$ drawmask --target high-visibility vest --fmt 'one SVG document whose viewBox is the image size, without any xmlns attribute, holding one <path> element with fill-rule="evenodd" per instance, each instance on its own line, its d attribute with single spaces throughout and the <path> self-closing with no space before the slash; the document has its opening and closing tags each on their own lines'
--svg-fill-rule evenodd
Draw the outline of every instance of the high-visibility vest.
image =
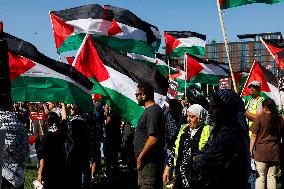
<svg viewBox="0 0 284 189">
<path fill-rule="evenodd" d="M 198 149 L 201 151 L 205 145 L 209 137 L 211 130 L 212 130 L 211 127 L 212 126 L 207 125 L 203 126 L 200 138 L 198 145 Z M 179 150 L 179 146 L 181 137 L 184 132 L 185 128 L 188 127 L 188 124 L 183 124 L 180 129 L 176 140 L 175 143 L 174 154 L 175 152 L 174 159 L 174 167 L 176 167 L 177 160 L 179 153 L 178 155 Z"/>
<path fill-rule="evenodd" d="M 247 109 L 253 99 L 254 98 L 250 98 L 245 107 L 245 110 L 246 108 L 248 112 L 254 115 L 258 114 L 257 113 L 257 108 L 260 102 L 261 104 L 262 102 L 264 99 L 264 98 L 259 96 L 252 106 L 251 105 L 250 109 Z M 248 119 L 248 122 L 249 128 L 252 124 L 254 122 Z M 249 132 L 249 136 L 253 135 L 252 134 L 250 130 Z"/>
</svg>

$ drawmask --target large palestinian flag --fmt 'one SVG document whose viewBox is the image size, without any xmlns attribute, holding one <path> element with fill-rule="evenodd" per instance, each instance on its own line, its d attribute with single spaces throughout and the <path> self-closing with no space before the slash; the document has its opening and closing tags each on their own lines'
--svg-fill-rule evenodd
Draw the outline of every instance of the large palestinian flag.
<svg viewBox="0 0 284 189">
<path fill-rule="evenodd" d="M 277 3 L 282 1 L 284 0 L 219 0 L 220 4 L 220 8 L 222 9 L 226 9 L 239 6 L 246 5 L 246 4 L 261 3 L 272 4 Z"/>
<path fill-rule="evenodd" d="M 205 45 L 206 35 L 200 34 L 195 32 L 187 31 L 166 31 L 164 32 L 164 36 L 166 47 L 166 54 L 170 57 L 184 57 L 185 53 L 185 52 L 192 55 L 200 56 L 204 56 L 205 54 Z"/>
<path fill-rule="evenodd" d="M 156 27 L 142 20 L 130 11 L 126 9 L 116 7 L 105 4 L 104 8 L 96 4 L 92 4 L 63 10 L 50 12 L 50 16 L 53 28 L 56 46 L 58 53 L 67 52 L 65 51 L 75 50 L 79 48 L 86 34 L 87 33 L 93 35 L 94 39 L 102 42 L 114 49 L 124 52 L 128 52 L 146 55 L 150 57 L 154 57 L 154 52 L 159 48 L 161 39 L 160 38 L 160 33 Z"/>
<path fill-rule="evenodd" d="M 186 75 L 186 80 L 190 82 L 191 83 L 201 83 L 214 85 L 218 85 L 221 78 L 228 77 L 229 70 L 228 69 L 228 65 L 224 63 L 221 63 L 213 61 L 206 60 L 190 55 L 186 54 L 186 68 L 187 66 Z"/>
<path fill-rule="evenodd" d="M 63 64 L 47 57 L 38 51 L 34 45 L 6 33 L 0 33 L 0 39 L 7 40 L 8 44 L 11 85 L 12 96 L 12 100 L 16 102 L 39 102 L 52 101 L 69 103 L 73 104 L 77 104 L 85 111 L 93 111 L 93 104 L 91 94 L 91 90 L 94 84 L 74 68 L 67 64 Z"/>
<path fill-rule="evenodd" d="M 121 54 L 98 41 L 94 42 L 91 35 L 88 35 L 85 44 L 80 50 L 77 57 L 75 59 L 75 67 L 88 78 L 96 82 L 92 93 L 101 94 L 110 99 L 116 112 L 120 114 L 125 120 L 135 126 L 143 111 L 143 108 L 138 105 L 134 94 L 138 83 L 141 82 L 145 82 L 153 86 L 155 93 L 155 102 L 161 105 L 165 100 L 168 87 L 168 80 L 154 67 L 149 66 L 127 56 Z"/>
<path fill-rule="evenodd" d="M 284 40 L 272 39 L 261 39 L 261 41 L 263 44 L 274 58 L 276 62 L 277 67 L 281 69 L 282 71 L 284 68 Z"/>
<path fill-rule="evenodd" d="M 262 66 L 261 65 L 259 62 L 255 61 L 251 69 L 250 73 L 242 91 L 241 96 L 245 99 L 251 98 L 250 97 L 248 86 L 251 81 L 259 81 L 261 84 L 261 91 L 260 95 L 266 98 L 269 97 L 273 99 L 279 106 L 280 102 L 280 94 L 279 92 L 277 78 L 273 75 L 274 74 Z"/>
</svg>

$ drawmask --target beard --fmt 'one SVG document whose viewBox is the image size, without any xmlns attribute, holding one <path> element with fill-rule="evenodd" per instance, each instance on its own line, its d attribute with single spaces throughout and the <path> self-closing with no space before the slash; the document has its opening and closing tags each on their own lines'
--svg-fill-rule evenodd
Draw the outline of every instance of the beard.
<svg viewBox="0 0 284 189">
<path fill-rule="evenodd" d="M 144 100 L 140 100 L 139 102 L 138 100 L 138 105 L 140 106 L 144 106 L 145 105 L 145 101 Z"/>
</svg>

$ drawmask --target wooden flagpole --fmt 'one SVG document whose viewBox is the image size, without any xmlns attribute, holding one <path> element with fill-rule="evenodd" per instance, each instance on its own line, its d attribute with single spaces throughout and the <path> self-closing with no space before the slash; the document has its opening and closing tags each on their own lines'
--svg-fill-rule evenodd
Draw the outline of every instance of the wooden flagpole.
<svg viewBox="0 0 284 189">
<path fill-rule="evenodd" d="M 222 29 L 223 36 L 225 45 L 226 52 L 228 60 L 230 70 L 233 83 L 234 90 L 237 94 L 237 89 L 235 79 L 232 68 L 230 57 L 228 45 L 227 39 L 225 31 L 224 23 L 223 21 L 222 14 L 220 6 L 220 4 L 219 0 L 217 0 L 217 4 L 219 16 Z"/>
<path fill-rule="evenodd" d="M 168 80 L 170 80 L 170 61 L 168 56 L 167 60 L 168 70 Z"/>
<path fill-rule="evenodd" d="M 248 76 L 246 80 L 243 88 L 241 94 L 240 95 L 241 97 L 245 88 L 244 87 L 246 87 L 247 83 L 250 78 L 251 74 L 251 72 L 255 66 L 256 62 L 255 59 L 251 68 Z"/>
</svg>

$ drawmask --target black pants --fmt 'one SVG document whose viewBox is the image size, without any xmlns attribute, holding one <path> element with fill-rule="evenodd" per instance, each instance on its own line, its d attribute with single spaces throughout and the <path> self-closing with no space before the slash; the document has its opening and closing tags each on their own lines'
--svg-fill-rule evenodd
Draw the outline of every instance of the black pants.
<svg viewBox="0 0 284 189">
<path fill-rule="evenodd" d="M 140 189 L 162 189 L 163 187 L 162 176 L 163 168 L 163 164 L 151 162 L 143 166 L 142 170 L 138 171 L 138 184 Z"/>
</svg>

